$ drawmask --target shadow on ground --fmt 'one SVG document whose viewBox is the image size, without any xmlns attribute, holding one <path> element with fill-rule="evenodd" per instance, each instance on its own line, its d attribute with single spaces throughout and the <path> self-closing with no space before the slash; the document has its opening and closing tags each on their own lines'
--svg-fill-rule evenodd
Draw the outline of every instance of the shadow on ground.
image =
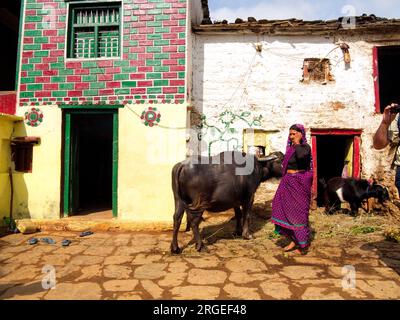
<svg viewBox="0 0 400 320">
<path fill-rule="evenodd" d="M 242 237 L 235 234 L 236 226 L 236 221 L 233 209 L 219 213 L 210 213 L 206 212 L 204 215 L 205 221 L 200 224 L 201 232 L 201 237 L 206 245 L 211 245 L 223 239 L 237 239 Z M 252 212 L 250 216 L 250 230 L 252 234 L 254 234 L 264 229 L 265 226 L 271 218 L 271 201 L 267 201 L 262 203 L 257 203 L 253 205 Z M 194 243 L 194 238 L 185 246 L 186 247 Z M 192 231 L 188 231 L 187 234 L 192 234 Z"/>
<path fill-rule="evenodd" d="M 28 284 L 18 283 L 12 284 L 14 283 L 6 283 L 0 284 L 0 295 L 2 300 L 5 299 L 10 299 L 16 296 L 17 296 L 23 300 L 24 296 L 30 297 L 35 294 L 38 293 L 43 293 L 43 289 L 42 284 L 39 280 L 39 282 L 30 283 Z"/>
<path fill-rule="evenodd" d="M 376 249 L 379 255 L 380 260 L 386 264 L 386 265 L 392 269 L 398 274 L 400 275 L 400 243 L 384 240 L 383 241 L 373 242 L 368 243 L 361 246 L 362 250 L 370 251 Z"/>
</svg>

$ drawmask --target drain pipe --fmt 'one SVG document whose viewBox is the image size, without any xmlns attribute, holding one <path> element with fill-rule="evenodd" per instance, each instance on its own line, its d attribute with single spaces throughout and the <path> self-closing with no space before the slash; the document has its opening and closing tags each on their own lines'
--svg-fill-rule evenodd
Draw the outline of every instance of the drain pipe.
<svg viewBox="0 0 400 320">
<path fill-rule="evenodd" d="M 10 230 L 14 231 L 13 218 L 13 214 L 12 216 L 13 210 L 13 198 L 14 190 L 13 186 L 12 171 L 11 167 L 9 167 L 9 171 L 10 187 L 10 192 L 11 190 L 10 197 L 10 217 L 9 226 Z"/>
</svg>

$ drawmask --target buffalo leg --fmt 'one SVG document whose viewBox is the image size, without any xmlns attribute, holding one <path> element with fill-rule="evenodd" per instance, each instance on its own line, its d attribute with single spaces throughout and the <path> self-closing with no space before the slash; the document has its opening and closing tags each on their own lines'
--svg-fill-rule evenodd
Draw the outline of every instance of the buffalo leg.
<svg viewBox="0 0 400 320">
<path fill-rule="evenodd" d="M 234 207 L 235 217 L 236 222 L 236 226 L 235 235 L 239 236 L 242 235 L 242 212 L 240 208 L 241 207 Z"/>
<path fill-rule="evenodd" d="M 187 222 L 185 232 L 188 232 L 190 229 L 191 224 L 189 218 L 190 220 L 189 215 L 187 215 Z M 202 217 L 201 216 L 201 221 L 205 221 L 206 220 Z"/>
<path fill-rule="evenodd" d="M 173 219 L 174 220 L 173 233 L 173 238 L 171 244 L 171 251 L 173 254 L 177 254 L 181 253 L 181 250 L 178 245 L 178 234 L 182 219 L 183 215 L 185 211 L 182 201 L 176 199 L 175 202 L 175 211 Z"/>
<path fill-rule="evenodd" d="M 187 222 L 185 232 L 188 232 L 190 229 L 190 215 L 188 214 L 186 215 L 187 219 Z"/>
<path fill-rule="evenodd" d="M 253 238 L 254 237 L 250 234 L 249 227 L 250 213 L 254 199 L 254 194 L 247 202 L 243 204 L 242 208 L 243 220 L 243 227 L 242 236 L 243 238 L 248 240 Z"/>
<path fill-rule="evenodd" d="M 200 252 L 201 251 L 205 248 L 204 244 L 203 244 L 199 230 L 199 225 L 202 219 L 202 216 L 203 212 L 193 212 L 188 210 L 187 213 L 191 228 L 193 232 L 194 237 L 196 244 L 196 250 Z"/>
</svg>

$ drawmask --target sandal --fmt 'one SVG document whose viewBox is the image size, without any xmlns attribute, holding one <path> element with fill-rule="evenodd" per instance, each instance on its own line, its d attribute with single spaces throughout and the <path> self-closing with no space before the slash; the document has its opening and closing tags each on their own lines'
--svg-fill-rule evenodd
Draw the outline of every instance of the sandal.
<svg viewBox="0 0 400 320">
<path fill-rule="evenodd" d="M 69 245 L 71 242 L 71 240 L 66 239 L 62 241 L 61 244 L 63 246 L 69 246 Z"/>
<path fill-rule="evenodd" d="M 55 244 L 56 242 L 56 241 L 50 238 L 41 238 L 40 240 L 48 244 Z"/>
<path fill-rule="evenodd" d="M 39 241 L 38 240 L 37 238 L 33 238 L 29 240 L 28 239 L 28 244 L 31 245 L 35 244 Z"/>
<path fill-rule="evenodd" d="M 91 235 L 94 233 L 91 231 L 85 231 L 80 233 L 80 237 L 89 236 L 87 235 Z"/>
</svg>

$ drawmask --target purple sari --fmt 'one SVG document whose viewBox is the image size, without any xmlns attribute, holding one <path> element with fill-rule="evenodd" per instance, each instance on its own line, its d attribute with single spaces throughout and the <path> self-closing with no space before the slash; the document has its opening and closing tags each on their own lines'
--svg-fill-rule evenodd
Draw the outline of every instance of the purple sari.
<svg viewBox="0 0 400 320">
<path fill-rule="evenodd" d="M 313 176 L 312 169 L 312 160 L 307 171 L 290 174 L 287 173 L 287 168 L 288 162 L 295 153 L 295 147 L 291 142 L 289 138 L 284 159 L 282 164 L 283 168 L 283 175 L 272 203 L 272 215 L 271 220 L 276 226 L 276 231 L 281 234 L 291 238 L 297 245 L 303 248 L 308 246 L 310 241 L 309 214 Z M 297 124 L 295 125 L 302 130 L 302 145 L 307 143 L 304 126 Z"/>
</svg>

